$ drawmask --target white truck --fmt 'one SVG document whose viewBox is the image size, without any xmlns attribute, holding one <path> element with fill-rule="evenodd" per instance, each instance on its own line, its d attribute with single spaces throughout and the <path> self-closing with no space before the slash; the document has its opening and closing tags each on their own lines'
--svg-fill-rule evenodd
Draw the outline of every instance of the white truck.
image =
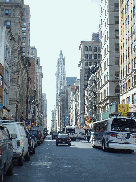
<svg viewBox="0 0 137 182">
<path fill-rule="evenodd" d="M 71 139 L 72 140 L 76 141 L 77 137 L 77 134 L 80 134 L 78 133 L 83 132 L 83 128 L 80 129 L 76 126 L 66 126 L 65 129 L 64 133 L 65 132 L 67 135 L 68 133 Z"/>
</svg>

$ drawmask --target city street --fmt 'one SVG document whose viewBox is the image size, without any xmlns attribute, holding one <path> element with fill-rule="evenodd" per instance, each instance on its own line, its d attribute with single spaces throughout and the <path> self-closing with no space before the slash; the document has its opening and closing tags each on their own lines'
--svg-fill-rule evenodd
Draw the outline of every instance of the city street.
<svg viewBox="0 0 137 182">
<path fill-rule="evenodd" d="M 56 146 L 56 141 L 50 138 L 46 138 L 42 144 L 36 148 L 36 154 L 32 155 L 30 161 L 24 161 L 24 166 L 19 166 L 14 163 L 14 176 L 5 176 L 5 182 L 73 182 L 71 181 L 78 182 L 91 182 L 89 181 L 96 182 L 136 182 L 136 153 L 131 153 L 133 154 L 122 152 L 104 152 L 100 149 L 92 148 L 90 143 L 86 141 L 72 141 L 71 146 Z"/>
</svg>

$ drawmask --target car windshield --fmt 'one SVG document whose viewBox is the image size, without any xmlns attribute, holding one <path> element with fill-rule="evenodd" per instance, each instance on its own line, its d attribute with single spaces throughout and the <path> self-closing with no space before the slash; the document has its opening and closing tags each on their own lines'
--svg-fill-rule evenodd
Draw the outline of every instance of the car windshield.
<svg viewBox="0 0 137 182">
<path fill-rule="evenodd" d="M 66 133 L 75 133 L 75 129 L 71 128 L 67 128 L 66 131 Z"/>
<path fill-rule="evenodd" d="M 68 138 L 68 135 L 58 135 L 58 138 Z"/>
</svg>

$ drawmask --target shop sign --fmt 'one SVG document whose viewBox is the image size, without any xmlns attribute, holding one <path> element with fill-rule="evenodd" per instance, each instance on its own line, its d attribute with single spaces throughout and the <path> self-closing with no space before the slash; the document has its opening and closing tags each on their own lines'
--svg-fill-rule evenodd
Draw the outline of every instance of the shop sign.
<svg viewBox="0 0 137 182">
<path fill-rule="evenodd" d="M 136 104 L 132 104 L 130 105 L 129 106 L 129 112 L 136 112 Z"/>
<path fill-rule="evenodd" d="M 129 112 L 129 104 L 118 104 L 118 112 L 122 112 L 122 115 L 127 115 L 127 112 Z"/>
</svg>

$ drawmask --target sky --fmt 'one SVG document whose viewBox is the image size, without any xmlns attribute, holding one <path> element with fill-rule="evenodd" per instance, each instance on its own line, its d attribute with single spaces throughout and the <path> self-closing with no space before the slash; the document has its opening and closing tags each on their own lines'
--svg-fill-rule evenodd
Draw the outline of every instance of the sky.
<svg viewBox="0 0 137 182">
<path fill-rule="evenodd" d="M 51 112 L 53 110 L 56 103 L 56 79 L 55 75 L 56 71 L 57 59 L 59 58 L 60 50 L 62 50 L 63 55 L 65 58 L 65 63 L 66 77 L 75 77 L 80 78 L 80 69 L 78 66 L 80 59 L 81 53 L 79 47 L 81 41 L 90 41 L 93 32 L 98 32 L 99 28 L 99 12 L 100 12 L 99 8 L 99 4 L 100 0 L 38 0 L 24 0 L 24 4 L 30 6 L 30 16 L 31 14 L 30 23 L 30 46 L 35 46 L 37 50 L 37 56 L 40 57 L 40 64 L 42 67 L 43 76 L 42 83 L 42 93 L 46 93 L 47 103 L 47 117 L 48 129 L 51 125 L 51 119 L 52 121 Z"/>
</svg>

